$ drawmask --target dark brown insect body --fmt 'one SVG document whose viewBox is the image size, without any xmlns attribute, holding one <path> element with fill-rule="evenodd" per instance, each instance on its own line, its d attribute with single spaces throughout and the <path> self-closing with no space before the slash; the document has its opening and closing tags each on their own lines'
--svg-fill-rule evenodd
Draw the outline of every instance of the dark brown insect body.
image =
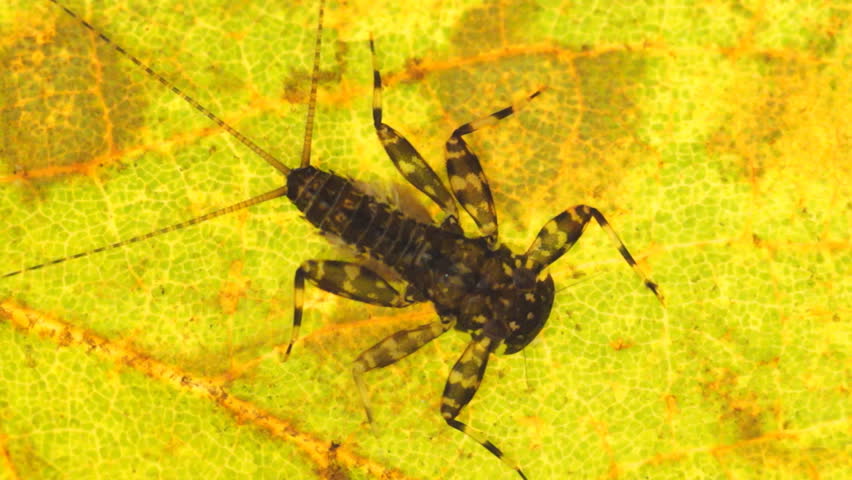
<svg viewBox="0 0 852 480">
<path fill-rule="evenodd" d="M 383 263 L 397 272 L 410 285 L 406 293 L 411 299 L 431 301 L 439 316 L 455 324 L 455 329 L 470 333 L 474 336 L 485 335 L 497 344 L 505 342 L 507 354 L 520 351 L 536 336 L 546 322 L 552 305 L 554 287 L 550 275 L 536 281 L 534 271 L 525 268 L 527 260 L 501 245 L 495 248 L 484 238 L 468 238 L 452 223 L 440 226 L 421 223 L 398 210 L 362 192 L 346 178 L 311 167 L 293 169 L 288 178 L 288 197 L 317 228 L 340 238 L 349 245 Z M 321 277 L 315 280 L 323 287 Z M 327 290 L 335 288 L 325 284 Z"/>
<path fill-rule="evenodd" d="M 439 223 L 418 220 L 360 190 L 352 180 L 310 166 L 310 136 L 317 78 L 320 35 L 317 40 L 311 98 L 301 165 L 298 169 L 286 166 L 65 7 L 51 0 L 113 47 L 253 151 L 286 177 L 286 185 L 239 203 L 190 220 L 98 248 L 34 265 L 0 276 L 7 277 L 121 247 L 168 233 L 247 207 L 286 195 L 321 232 L 340 238 L 362 256 L 352 261 L 307 260 L 295 271 L 293 331 L 285 356 L 291 353 L 301 322 L 306 279 L 328 292 L 367 303 L 391 307 L 404 307 L 417 302 L 431 301 L 438 317 L 434 322 L 394 333 L 362 353 L 354 362 L 353 375 L 368 417 L 372 420 L 362 375 L 370 370 L 392 364 L 453 328 L 471 335 L 470 342 L 452 369 L 442 394 L 441 413 L 448 425 L 470 436 L 524 478 L 524 472 L 482 434 L 456 419 L 477 391 L 491 353 L 516 353 L 528 345 L 539 333 L 548 319 L 554 298 L 554 283 L 545 269 L 570 249 L 593 219 L 609 234 L 624 259 L 662 302 L 657 285 L 644 274 L 599 210 L 582 204 L 567 209 L 545 224 L 526 252 L 518 255 L 499 243 L 496 212 L 488 183 L 479 161 L 462 137 L 506 118 L 541 93 L 537 91 L 520 102 L 457 128 L 446 143 L 446 165 L 449 189 L 402 134 L 382 122 L 381 83 L 371 39 L 374 67 L 372 122 L 389 158 L 408 182 L 442 207 L 444 219 Z M 480 235 L 465 235 L 460 226 L 458 204 L 479 227 Z M 392 284 L 364 263 L 366 255 L 398 274 Z"/>
<path fill-rule="evenodd" d="M 623 257 L 662 301 L 657 285 L 645 276 L 600 211 L 583 204 L 567 209 L 545 225 L 525 254 L 515 254 L 497 240 L 497 218 L 488 182 L 477 158 L 461 137 L 506 118 L 541 92 L 535 92 L 520 102 L 457 128 L 446 143 L 449 190 L 404 136 L 382 122 L 381 81 L 371 40 L 374 63 L 373 123 L 379 138 L 392 162 L 410 183 L 442 207 L 446 218 L 440 223 L 423 223 L 361 191 L 355 184 L 346 178 L 305 165 L 287 173 L 287 196 L 319 230 L 339 238 L 362 255 L 368 255 L 396 272 L 405 289 L 401 292 L 361 262 L 306 261 L 295 274 L 294 330 L 286 355 L 290 353 L 301 323 L 304 285 L 306 278 L 325 291 L 363 302 L 392 307 L 403 307 L 415 302 L 431 301 L 439 318 L 434 322 L 392 334 L 361 354 L 354 362 L 353 373 L 369 420 L 372 420 L 362 375 L 369 370 L 389 365 L 412 353 L 451 328 L 468 333 L 472 339 L 450 373 L 442 396 L 441 413 L 447 424 L 471 437 L 526 479 L 525 474 L 488 439 L 456 418 L 476 393 L 492 352 L 512 353 L 522 350 L 541 331 L 549 316 L 554 296 L 554 283 L 545 270 L 577 241 L 592 218 L 612 237 Z M 483 235 L 467 237 L 459 226 L 456 202 L 471 216 Z"/>
</svg>

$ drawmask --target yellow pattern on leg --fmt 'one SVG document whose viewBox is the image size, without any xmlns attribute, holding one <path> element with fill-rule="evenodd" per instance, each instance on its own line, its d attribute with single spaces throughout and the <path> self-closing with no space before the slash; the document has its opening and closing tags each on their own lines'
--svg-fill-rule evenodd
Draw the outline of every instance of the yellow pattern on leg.
<svg viewBox="0 0 852 480">
<path fill-rule="evenodd" d="M 359 355 L 353 366 L 353 376 L 357 387 L 369 422 L 373 419 L 369 406 L 365 385 L 363 381 L 363 374 L 373 369 L 382 367 L 392 364 L 416 351 L 454 326 L 455 321 L 440 320 L 435 322 L 395 333 L 387 337 Z"/>
<path fill-rule="evenodd" d="M 483 336 L 470 342 L 454 366 L 448 378 L 442 398 L 441 414 L 449 426 L 463 433 L 474 440 L 509 467 L 517 472 L 522 478 L 527 479 L 518 465 L 510 459 L 480 431 L 456 419 L 461 410 L 468 404 L 475 394 L 483 377 L 490 354 L 498 347 L 499 343 L 487 337 Z"/>
</svg>

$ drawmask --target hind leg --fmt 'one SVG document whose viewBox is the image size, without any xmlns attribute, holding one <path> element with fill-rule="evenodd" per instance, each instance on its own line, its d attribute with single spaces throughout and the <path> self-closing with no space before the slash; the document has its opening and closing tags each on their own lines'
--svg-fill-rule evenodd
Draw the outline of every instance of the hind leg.
<svg viewBox="0 0 852 480">
<path fill-rule="evenodd" d="M 382 83 L 380 73 L 378 69 L 373 41 L 371 37 L 370 46 L 373 62 L 373 72 L 374 76 L 373 89 L 373 122 L 379 139 L 388 155 L 400 173 L 416 188 L 436 202 L 449 216 L 457 217 L 457 210 L 452 196 L 434 171 L 405 137 L 382 121 Z"/>
<path fill-rule="evenodd" d="M 291 337 L 284 355 L 284 361 L 288 358 L 298 334 L 301 325 L 304 297 L 304 284 L 306 279 L 311 281 L 324 291 L 365 303 L 389 307 L 402 308 L 413 303 L 405 298 L 405 295 L 398 292 L 385 280 L 372 270 L 358 264 L 339 261 L 330 261 L 310 260 L 303 263 L 296 271 L 294 285 L 294 308 L 293 327 Z"/>
</svg>

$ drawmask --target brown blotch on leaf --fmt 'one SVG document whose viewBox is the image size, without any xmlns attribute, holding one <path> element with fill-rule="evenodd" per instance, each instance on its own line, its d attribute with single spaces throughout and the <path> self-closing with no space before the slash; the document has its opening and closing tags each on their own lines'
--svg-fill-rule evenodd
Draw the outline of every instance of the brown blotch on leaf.
<svg viewBox="0 0 852 480">
<path fill-rule="evenodd" d="M 132 74 L 134 66 L 111 47 L 93 36 L 67 15 L 57 13 L 55 19 L 34 18 L 19 22 L 19 31 L 11 36 L 15 40 L 0 52 L 0 86 L 4 93 L 5 108 L 0 109 L 0 129 L 4 130 L 3 156 L 5 173 L 42 187 L 67 175 L 85 174 L 109 164 L 122 151 L 137 144 L 146 104 L 142 90 L 142 83 L 151 80 Z"/>
</svg>

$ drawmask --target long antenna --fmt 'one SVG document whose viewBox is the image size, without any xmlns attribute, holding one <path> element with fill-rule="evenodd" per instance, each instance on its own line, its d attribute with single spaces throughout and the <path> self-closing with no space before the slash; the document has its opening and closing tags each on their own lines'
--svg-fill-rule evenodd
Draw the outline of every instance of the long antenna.
<svg viewBox="0 0 852 480">
<path fill-rule="evenodd" d="M 78 21 L 85 27 L 118 52 L 130 60 L 163 85 L 171 90 L 198 111 L 222 128 L 272 166 L 286 176 L 291 170 L 273 156 L 202 105 L 179 88 L 133 55 L 117 44 L 70 9 L 57 0 L 49 0 L 61 8 L 69 15 Z"/>
<path fill-rule="evenodd" d="M 286 195 L 287 187 L 283 186 L 262 194 L 183 222 L 157 229 L 153 231 L 89 250 L 54 259 L 0 275 L 0 278 L 13 277 L 27 272 L 116 249 L 161 235 L 176 231 Z M 274 157 L 177 87 L 106 36 L 57 0 L 50 0 L 117 51 L 182 98 L 193 107 L 206 116 L 286 176 L 291 170 Z M 302 154 L 302 165 L 309 164 L 311 139 L 317 91 L 322 25 L 324 13 L 324 0 L 320 0 L 317 29 L 317 37 L 304 143 Z"/>
<path fill-rule="evenodd" d="M 322 40 L 322 34 L 324 11 L 324 0 L 320 0 L 317 27 L 314 57 L 308 108 L 306 116 L 304 139 L 300 166 L 304 168 L 310 165 L 312 137 L 316 107 L 316 99 L 318 83 L 319 68 Z"/>
<path fill-rule="evenodd" d="M 119 248 L 135 243 L 201 223 L 211 219 L 256 205 L 287 194 L 287 186 L 282 186 L 260 195 L 183 222 L 165 227 L 143 234 L 90 250 L 63 257 L 58 258 L 39 264 L 26 267 L 19 270 L 2 274 L 0 278 L 5 278 L 15 276 L 27 272 L 85 257 L 95 254 Z"/>
</svg>

